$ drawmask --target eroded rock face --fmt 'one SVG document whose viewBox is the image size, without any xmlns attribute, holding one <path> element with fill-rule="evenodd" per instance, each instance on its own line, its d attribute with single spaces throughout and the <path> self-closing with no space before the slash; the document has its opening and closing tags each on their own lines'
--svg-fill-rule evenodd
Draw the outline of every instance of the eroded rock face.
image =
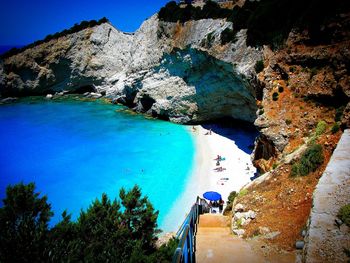
<svg viewBox="0 0 350 263">
<path fill-rule="evenodd" d="M 175 122 L 184 123 L 195 122 L 224 117 L 231 117 L 242 120 L 253 122 L 255 118 L 256 107 L 255 102 L 256 90 L 252 85 L 254 77 L 254 64 L 262 57 L 261 50 L 245 46 L 246 31 L 242 30 L 238 33 L 236 42 L 222 46 L 220 42 L 220 34 L 226 27 L 232 27 L 231 23 L 218 19 L 209 19 L 186 22 L 184 25 L 159 21 L 156 15 L 143 23 L 139 30 L 132 34 L 127 34 L 119 31 L 107 23 L 47 42 L 4 60 L 0 67 L 0 92 L 2 96 L 44 94 L 59 92 L 64 90 L 78 91 L 88 86 L 110 98 L 134 108 L 139 111 L 149 113 Z"/>
</svg>

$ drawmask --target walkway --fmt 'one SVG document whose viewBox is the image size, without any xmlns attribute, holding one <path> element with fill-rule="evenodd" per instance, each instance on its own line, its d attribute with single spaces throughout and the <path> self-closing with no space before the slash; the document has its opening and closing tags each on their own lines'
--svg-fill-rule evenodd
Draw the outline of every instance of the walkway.
<svg viewBox="0 0 350 263">
<path fill-rule="evenodd" d="M 273 262 L 284 263 L 295 262 L 295 257 L 294 253 L 284 254 L 286 253 L 279 253 L 271 249 L 268 249 L 266 245 L 258 241 L 246 241 L 233 235 L 229 227 L 230 223 L 229 217 L 218 214 L 205 214 L 200 216 L 199 224 L 196 239 L 197 244 L 196 259 L 198 263 L 225 263 L 229 262 L 240 263 L 258 263 Z"/>
<path fill-rule="evenodd" d="M 340 207 L 350 202 L 350 130 L 345 130 L 317 186 L 313 196 L 313 206 L 310 217 L 310 222 L 308 234 L 306 240 L 306 246 L 305 250 L 306 256 L 305 261 L 310 263 L 319 262 L 347 262 L 348 259 L 344 252 L 344 248 L 350 248 L 350 241 L 349 228 L 344 224 L 337 226 L 335 220 Z"/>
<path fill-rule="evenodd" d="M 254 254 L 250 245 L 241 239 L 232 235 L 229 226 L 230 219 L 225 216 L 213 214 L 205 214 L 200 216 L 199 226 L 196 239 L 197 241 L 196 261 L 200 263 L 211 262 L 223 262 L 221 263 L 230 262 L 263 262 L 263 259 Z"/>
</svg>

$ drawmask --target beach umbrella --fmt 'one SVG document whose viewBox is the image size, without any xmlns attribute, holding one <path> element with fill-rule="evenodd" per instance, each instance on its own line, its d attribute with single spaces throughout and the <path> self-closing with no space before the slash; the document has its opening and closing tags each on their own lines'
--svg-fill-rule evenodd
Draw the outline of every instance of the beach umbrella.
<svg viewBox="0 0 350 263">
<path fill-rule="evenodd" d="M 204 198 L 208 200 L 215 201 L 217 201 L 221 199 L 221 195 L 219 193 L 212 191 L 207 191 L 209 192 L 205 192 L 203 195 Z"/>
</svg>

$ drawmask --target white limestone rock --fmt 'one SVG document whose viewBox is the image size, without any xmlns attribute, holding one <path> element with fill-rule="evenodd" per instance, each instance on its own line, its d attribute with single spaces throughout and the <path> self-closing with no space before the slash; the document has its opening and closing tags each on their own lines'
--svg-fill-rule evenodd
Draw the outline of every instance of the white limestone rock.
<svg viewBox="0 0 350 263">
<path fill-rule="evenodd" d="M 134 34 L 120 32 L 110 24 L 106 23 L 55 39 L 26 50 L 19 54 L 0 61 L 0 93 L 8 96 L 19 92 L 36 93 L 60 92 L 64 90 L 74 91 L 83 87 L 89 87 L 93 90 L 143 112 L 147 112 L 179 123 L 197 122 L 224 117 L 230 117 L 252 122 L 256 117 L 255 93 L 250 82 L 254 73 L 254 64 L 263 56 L 260 50 L 246 46 L 246 30 L 241 30 L 237 35 L 237 42 L 220 45 L 220 34 L 225 28 L 232 27 L 232 23 L 221 19 L 206 19 L 195 21 L 188 21 L 182 25 L 160 21 L 156 14 L 143 23 Z M 208 44 L 208 35 L 212 36 Z"/>
</svg>

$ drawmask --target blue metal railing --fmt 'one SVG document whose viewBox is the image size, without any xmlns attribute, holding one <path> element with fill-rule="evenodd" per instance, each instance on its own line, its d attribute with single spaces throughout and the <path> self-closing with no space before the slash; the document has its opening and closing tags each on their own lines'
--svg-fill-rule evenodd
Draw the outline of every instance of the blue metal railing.
<svg viewBox="0 0 350 263">
<path fill-rule="evenodd" d="M 206 200 L 199 197 L 197 197 L 195 204 L 191 208 L 190 213 L 186 217 L 179 229 L 176 235 L 176 238 L 180 239 L 177 249 L 175 251 L 172 262 L 175 263 L 193 263 L 197 260 L 195 259 L 196 243 L 196 237 L 197 227 L 199 219 L 199 215 L 205 212 L 209 212 L 209 205 Z"/>
</svg>

